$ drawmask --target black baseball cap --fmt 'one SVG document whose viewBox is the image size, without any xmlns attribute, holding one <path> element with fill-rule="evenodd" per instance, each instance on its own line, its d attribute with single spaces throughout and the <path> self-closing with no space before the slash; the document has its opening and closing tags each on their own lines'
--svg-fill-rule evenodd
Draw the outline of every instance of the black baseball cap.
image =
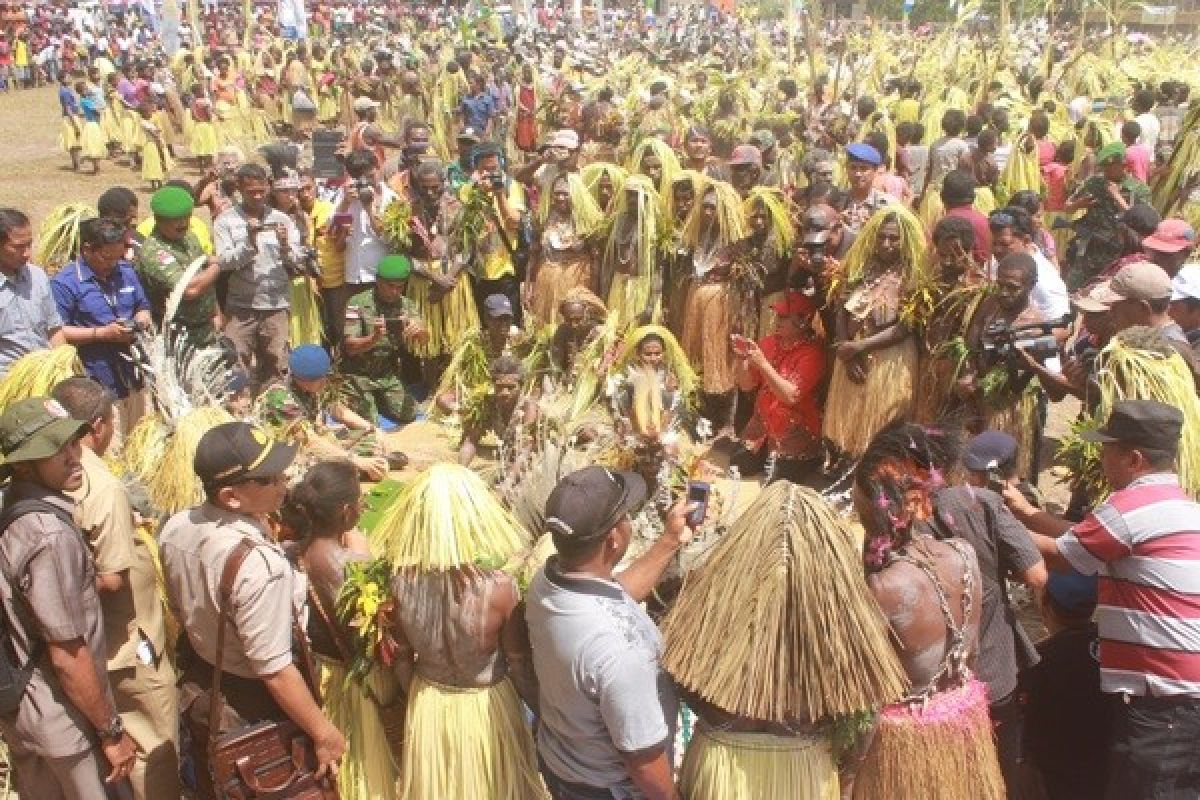
<svg viewBox="0 0 1200 800">
<path fill-rule="evenodd" d="M 293 461 L 297 451 L 297 446 L 277 441 L 261 428 L 244 422 L 234 421 L 218 425 L 206 432 L 199 441 L 193 463 L 195 472 L 205 486 L 216 487 L 234 485 L 254 478 L 278 476 L 284 473 Z"/>
<path fill-rule="evenodd" d="M 1184 418 L 1182 412 L 1176 407 L 1152 400 L 1127 400 L 1115 404 L 1104 427 L 1094 431 L 1082 432 L 1081 437 L 1086 441 L 1102 443 L 1113 442 L 1162 453 L 1176 453 L 1180 441 Z"/>
<path fill-rule="evenodd" d="M 979 472 L 995 469 L 1013 460 L 1017 454 L 1018 444 L 1015 438 L 1007 433 L 997 430 L 989 430 L 978 434 L 969 441 L 962 457 L 963 466 L 969 470 Z"/>
<path fill-rule="evenodd" d="M 615 527 L 626 515 L 636 512 L 648 499 L 648 486 L 638 473 L 612 470 L 598 466 L 590 466 L 566 475 L 552 490 L 546 504 L 546 529 L 555 537 L 578 543 L 597 540 Z"/>
</svg>

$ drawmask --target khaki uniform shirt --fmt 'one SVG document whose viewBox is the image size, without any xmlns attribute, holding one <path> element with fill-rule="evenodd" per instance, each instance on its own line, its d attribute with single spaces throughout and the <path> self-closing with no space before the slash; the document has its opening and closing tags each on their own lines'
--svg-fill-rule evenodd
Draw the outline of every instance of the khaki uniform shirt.
<svg viewBox="0 0 1200 800">
<path fill-rule="evenodd" d="M 103 613 L 109 671 L 132 668 L 138 664 L 138 645 L 144 641 L 151 650 L 143 654 L 151 659 L 144 665 L 155 664 L 166 648 L 166 636 L 162 606 L 158 594 L 154 561 L 147 543 L 135 530 L 132 510 L 125 487 L 110 471 L 101 458 L 85 447 L 83 451 L 83 485 L 67 494 L 76 503 L 75 517 L 92 551 L 97 574 L 126 573 L 126 585 L 118 591 L 98 593 Z"/>
<path fill-rule="evenodd" d="M 36 642 L 65 643 L 82 639 L 91 653 L 100 676 L 106 675 L 106 649 L 101 610 L 95 587 L 95 569 L 92 555 L 79 531 L 50 514 L 28 514 L 15 521 L 0 537 L 0 600 L 9 625 L 16 665 L 25 664 Z M 61 758 L 78 755 L 91 749 L 94 730 L 85 717 L 67 698 L 44 650 L 15 717 L 0 717 L 0 730 L 8 742 L 20 741 L 22 749 L 45 758 Z M 6 503 L 29 498 L 41 499 L 71 512 L 71 503 L 64 495 L 34 484 L 15 480 L 7 492 Z M 112 704 L 107 680 L 103 680 L 104 688 Z"/>
<path fill-rule="evenodd" d="M 207 663 L 215 665 L 220 582 L 227 556 L 241 539 L 250 538 L 257 546 L 247 555 L 233 584 L 231 610 L 232 626 L 226 630 L 222 670 L 247 679 L 267 678 L 292 664 L 292 624 L 294 612 L 304 625 L 306 578 L 293 568 L 279 545 L 271 541 L 265 528 L 253 518 L 204 504 L 174 515 L 166 523 L 159 538 L 169 601 L 197 654 Z"/>
</svg>

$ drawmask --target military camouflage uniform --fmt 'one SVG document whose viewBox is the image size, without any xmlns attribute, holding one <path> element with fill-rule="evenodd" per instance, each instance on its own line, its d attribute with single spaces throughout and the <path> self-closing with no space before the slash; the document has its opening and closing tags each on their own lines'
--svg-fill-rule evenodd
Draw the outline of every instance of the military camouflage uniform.
<svg viewBox="0 0 1200 800">
<path fill-rule="evenodd" d="M 146 237 L 136 257 L 135 267 L 150 302 L 156 324 L 161 324 L 168 297 L 175 288 L 185 270 L 198 258 L 207 257 L 194 233 L 188 232 L 180 242 L 168 241 L 153 233 Z M 216 307 L 215 290 L 211 287 L 199 297 L 182 301 L 174 317 L 174 322 L 193 347 L 204 347 L 214 345 L 216 338 L 212 319 Z"/>
<path fill-rule="evenodd" d="M 332 429 L 325 422 L 325 409 L 340 398 L 340 390 L 331 383 L 318 397 L 302 391 L 286 380 L 268 386 L 256 402 L 256 415 L 278 438 L 303 445 L 306 450 L 312 450 L 323 457 L 332 457 L 337 454 L 330 452 L 330 444 L 340 447 L 346 455 L 376 456 L 381 454 L 382 448 L 373 430 L 361 431 L 339 427 Z"/>
<path fill-rule="evenodd" d="M 385 317 L 388 333 L 363 353 L 344 357 L 341 365 L 344 381 L 343 394 L 349 407 L 369 421 L 374 422 L 379 414 L 399 423 L 411 423 L 415 414 L 415 403 L 400 379 L 400 360 L 405 351 L 402 331 L 409 321 L 420 323 L 417 307 L 409 298 L 403 297 L 393 303 L 382 303 L 373 289 L 368 289 L 352 297 L 347 305 L 344 332 L 344 337 L 363 337 L 372 334 L 377 317 Z"/>
</svg>

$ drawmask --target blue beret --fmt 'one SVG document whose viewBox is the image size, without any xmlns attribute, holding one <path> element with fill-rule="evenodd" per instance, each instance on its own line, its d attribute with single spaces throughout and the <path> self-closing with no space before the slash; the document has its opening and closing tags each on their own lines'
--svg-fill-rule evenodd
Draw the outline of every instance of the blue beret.
<svg viewBox="0 0 1200 800">
<path fill-rule="evenodd" d="M 858 142 L 849 144 L 846 148 L 847 156 L 852 160 L 863 162 L 876 166 L 882 165 L 882 157 L 878 150 L 869 144 Z"/>
<path fill-rule="evenodd" d="M 316 380 L 328 376 L 331 370 L 331 360 L 326 351 L 318 345 L 309 344 L 300 346 L 292 351 L 289 360 L 289 367 L 292 377 L 302 380 Z"/>
</svg>

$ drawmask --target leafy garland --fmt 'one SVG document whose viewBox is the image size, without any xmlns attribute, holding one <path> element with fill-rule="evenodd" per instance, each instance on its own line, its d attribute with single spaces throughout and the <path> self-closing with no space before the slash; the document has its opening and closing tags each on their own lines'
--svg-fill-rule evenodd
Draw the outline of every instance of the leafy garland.
<svg viewBox="0 0 1200 800">
<path fill-rule="evenodd" d="M 412 221 L 413 211 L 411 203 L 402 199 L 396 199 L 386 206 L 380 219 L 383 236 L 387 242 L 392 252 L 406 252 L 410 247 L 412 240 Z"/>
<path fill-rule="evenodd" d="M 352 562 L 346 566 L 345 579 L 336 602 L 336 612 L 339 619 L 350 628 L 351 662 L 348 666 L 346 682 L 363 681 L 377 662 L 390 667 L 399 647 L 390 632 L 389 616 L 395 607 L 390 594 L 391 568 L 386 558 L 369 560 Z"/>
</svg>

